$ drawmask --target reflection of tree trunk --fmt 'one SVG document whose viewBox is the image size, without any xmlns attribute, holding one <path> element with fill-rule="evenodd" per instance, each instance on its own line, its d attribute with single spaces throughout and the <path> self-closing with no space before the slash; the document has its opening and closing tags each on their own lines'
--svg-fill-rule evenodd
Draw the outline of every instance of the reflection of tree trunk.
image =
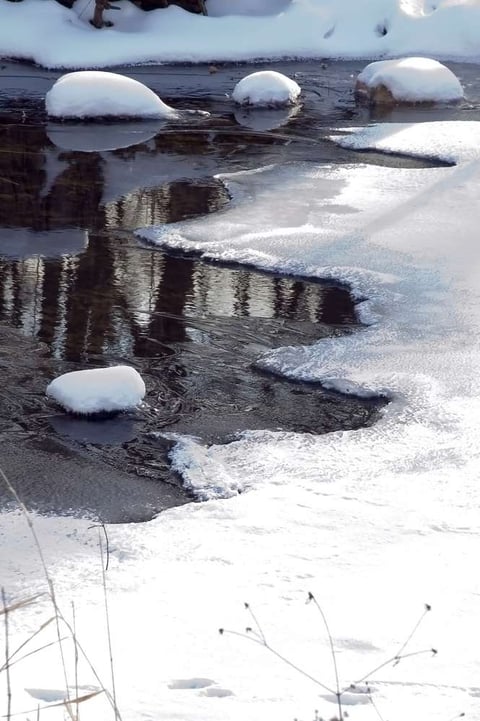
<svg viewBox="0 0 480 721">
<path fill-rule="evenodd" d="M 113 337 L 113 306 L 117 304 L 117 297 L 114 268 L 114 256 L 105 237 L 91 233 L 89 237 L 88 248 L 79 258 L 75 273 L 69 284 L 67 300 L 66 321 L 65 356 L 68 360 L 79 360 L 82 353 L 101 354 L 104 348 L 104 343 Z"/>
<path fill-rule="evenodd" d="M 300 302 L 304 295 L 305 291 L 305 287 L 303 283 L 299 281 L 294 281 L 290 287 L 285 288 L 285 281 L 279 278 L 273 278 L 274 298 L 274 318 L 280 318 L 301 319 L 300 307 Z"/>
<path fill-rule="evenodd" d="M 234 300 L 233 311 L 235 316 L 245 317 L 249 317 L 250 285 L 250 281 L 251 273 L 248 271 L 238 271 L 234 287 Z"/>
<path fill-rule="evenodd" d="M 6 278 L 10 265 L 3 261 L 0 264 L 0 320 L 6 320 L 4 316 L 5 314 L 5 286 Z"/>
<path fill-rule="evenodd" d="M 162 278 L 157 289 L 154 306 L 146 333 L 135 331 L 135 341 L 134 354 L 140 356 L 159 355 L 159 347 L 154 343 L 149 342 L 149 338 L 163 343 L 180 342 L 186 340 L 185 325 L 183 315 L 188 296 L 192 293 L 193 287 L 194 261 L 166 256 Z"/>
<path fill-rule="evenodd" d="M 11 323 L 16 327 L 21 327 L 22 323 L 22 306 L 21 285 L 22 275 L 19 271 L 19 262 L 12 263 L 12 271 L 11 275 L 12 281 L 12 304 Z"/>
<path fill-rule="evenodd" d="M 188 296 L 193 292 L 193 278 L 194 262 L 190 260 L 166 256 L 163 275 L 157 291 L 157 295 L 154 312 L 149 325 L 150 333 L 155 337 L 162 337 L 171 341 L 182 341 L 186 339 L 183 315 Z M 169 314 L 164 316 L 161 314 Z"/>
<path fill-rule="evenodd" d="M 68 161 L 69 165 L 62 173 L 57 176 L 47 196 L 43 200 L 42 212 L 46 229 L 64 228 L 70 226 L 99 229 L 105 225 L 104 211 L 100 209 L 104 186 L 103 161 L 99 153 L 80 153 L 72 152 L 62 154 L 61 159 Z"/>
<path fill-rule="evenodd" d="M 17 124 L 3 125 L 0 129 L 0 143 L 2 150 L 0 157 L 0 225 L 9 226 L 26 226 L 37 230 L 41 224 L 41 215 L 38 211 L 41 191 L 46 175 L 44 168 L 45 162 L 45 156 L 43 150 L 46 141 L 44 127 L 39 128 Z"/>
<path fill-rule="evenodd" d="M 63 261 L 59 259 L 45 259 L 44 265 L 41 307 L 41 315 L 38 333 L 38 338 L 49 345 L 53 342 L 60 319 L 60 300 L 59 298 L 61 287 Z"/>
</svg>

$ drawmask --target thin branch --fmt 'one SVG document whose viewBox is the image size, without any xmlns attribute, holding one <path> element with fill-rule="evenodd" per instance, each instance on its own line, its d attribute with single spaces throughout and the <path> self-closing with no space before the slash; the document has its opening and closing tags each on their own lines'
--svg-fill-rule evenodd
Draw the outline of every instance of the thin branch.
<svg viewBox="0 0 480 721">
<path fill-rule="evenodd" d="M 110 620 L 108 602 L 108 598 L 106 580 L 106 571 L 108 567 L 108 554 L 106 564 L 104 564 L 104 554 L 102 540 L 99 529 L 99 543 L 101 560 L 102 574 L 102 583 L 104 595 L 104 601 L 106 624 L 110 666 L 111 675 L 112 693 L 113 702 L 114 706 L 115 718 L 119 719 L 118 707 L 117 703 L 116 694 L 115 677 L 112 646 L 112 640 L 110 626 Z M 108 536 L 107 536 L 104 524 L 102 524 L 103 529 L 108 544 Z M 107 554 L 108 552 L 108 545 L 107 547 Z"/>
<path fill-rule="evenodd" d="M 339 721 L 343 721 L 343 712 L 341 704 L 341 697 L 342 693 L 340 687 L 338 670 L 335 650 L 333 642 L 333 638 L 325 615 L 320 605 L 312 592 L 309 592 L 307 602 L 313 601 L 321 616 L 326 630 L 329 641 L 335 676 L 336 694 L 339 716 Z"/>
<path fill-rule="evenodd" d="M 28 638 L 21 644 L 17 648 L 10 656 L 6 663 L 0 667 L 0 672 L 4 671 L 7 663 L 12 665 L 12 661 L 17 654 L 48 626 L 51 622 L 55 620 L 55 617 L 52 617 L 45 622 Z"/>
<path fill-rule="evenodd" d="M 89 530 L 93 528 L 102 528 L 105 538 L 106 558 L 105 571 L 107 571 L 109 566 L 110 549 L 109 548 L 109 540 L 105 524 L 103 521 L 98 524 L 93 525 L 88 527 Z"/>
<path fill-rule="evenodd" d="M 252 642 L 265 648 L 282 661 L 299 673 L 313 682 L 324 690 L 333 695 L 335 695 L 335 691 L 325 685 L 316 678 L 292 662 L 269 645 L 250 635 L 232 630 L 222 628 L 218 630 L 221 635 L 227 634 L 234 635 Z"/>
<path fill-rule="evenodd" d="M 408 636 L 403 644 L 397 652 L 396 656 L 400 657 L 408 644 L 414 635 L 427 614 L 431 611 L 431 604 L 424 604 L 424 610 L 422 614 L 416 623 Z"/>
<path fill-rule="evenodd" d="M 24 660 L 29 657 L 46 649 L 57 644 L 59 641 L 57 639 L 33 650 L 14 660 L 9 663 L 10 667 Z M 65 641 L 69 637 L 65 636 L 61 637 L 60 641 Z M 2 668 L 0 668 L 0 672 L 5 670 L 6 666 L 2 666 Z"/>
<path fill-rule="evenodd" d="M 68 690 L 69 686 L 64 653 L 61 638 L 59 620 L 61 614 L 58 606 L 53 582 L 50 576 L 43 552 L 35 528 L 28 511 L 25 505 L 20 498 L 2 468 L 0 468 L 0 476 L 19 506 L 28 526 L 38 553 L 47 584 L 49 588 L 51 601 L 55 611 L 55 618 L 57 635 L 66 691 L 68 696 Z"/>
<path fill-rule="evenodd" d="M 76 621 L 75 606 L 74 601 L 71 602 L 72 612 L 72 623 L 74 635 L 73 639 L 74 643 L 74 672 L 75 694 L 77 700 L 75 706 L 75 717 L 76 721 L 78 721 L 79 717 L 78 689 L 78 650 L 76 642 L 77 635 L 76 632 Z"/>
<path fill-rule="evenodd" d="M 435 655 L 437 654 L 437 650 L 433 648 L 428 649 L 424 649 L 399 656 L 396 655 L 388 659 L 380 664 L 358 679 L 352 684 L 344 689 L 342 693 L 349 689 L 354 688 L 358 684 L 370 678 L 373 674 L 391 664 L 397 665 L 403 659 L 419 655 L 427 654 L 427 653 Z"/>
<path fill-rule="evenodd" d="M 38 716 L 40 710 L 47 710 L 53 708 L 63 707 L 68 708 L 73 703 L 82 703 L 102 693 L 103 693 L 103 688 L 102 690 L 98 690 L 73 699 L 65 700 L 52 704 L 50 704 L 40 707 L 39 705 L 34 709 L 25 710 L 14 714 L 13 713 L 12 717 L 20 716 L 25 714 L 37 712 Z M 69 711 L 69 715 L 71 715 L 71 711 Z M 6 718 L 3 715 L 2 718 Z"/>
<path fill-rule="evenodd" d="M 265 636 L 263 630 L 258 621 L 249 603 L 245 602 L 244 606 L 252 618 L 257 629 L 259 639 L 264 643 L 262 644 L 267 645 L 266 637 Z M 253 629 L 248 629 L 254 633 Z"/>
<path fill-rule="evenodd" d="M 6 671 L 7 693 L 7 719 L 11 719 L 11 705 L 12 699 L 11 684 L 9 658 L 10 654 L 9 649 L 9 612 L 7 607 L 6 596 L 4 587 L 1 587 L 1 594 L 4 613 L 5 639 L 5 657 Z"/>
</svg>

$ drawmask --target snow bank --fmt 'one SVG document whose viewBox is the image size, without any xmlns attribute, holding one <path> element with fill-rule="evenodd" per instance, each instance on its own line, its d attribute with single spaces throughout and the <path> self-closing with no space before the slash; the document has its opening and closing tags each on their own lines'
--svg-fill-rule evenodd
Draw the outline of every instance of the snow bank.
<svg viewBox="0 0 480 721">
<path fill-rule="evenodd" d="M 143 84 L 131 78 L 115 73 L 100 71 L 79 71 L 64 75 L 57 80 L 46 96 L 46 109 L 49 116 L 61 118 L 85 118 L 111 116 L 132 117 L 161 118 L 169 119 L 177 117 L 176 111 L 167 105 L 151 90 Z"/>
<path fill-rule="evenodd" d="M 361 100 L 367 100 L 376 104 L 388 104 L 398 102 L 414 103 L 431 102 L 449 102 L 461 100 L 463 96 L 463 87 L 452 71 L 437 61 L 431 59 L 419 57 L 411 57 L 394 60 L 377 61 L 370 64 L 358 75 L 355 89 L 357 97 Z"/>
<path fill-rule="evenodd" d="M 146 391 L 144 381 L 136 370 L 128 366 L 115 366 L 106 368 L 75 371 L 64 374 L 53 380 L 48 386 L 46 390 L 47 395 L 52 398 L 69 411 L 80 414 L 91 414 L 103 412 L 115 412 L 135 408 L 142 400 Z"/>
<path fill-rule="evenodd" d="M 237 83 L 232 93 L 232 97 L 235 102 L 241 105 L 248 105 L 268 107 L 291 105 L 295 103 L 300 95 L 301 89 L 297 83 L 283 74 L 275 71 L 260 71 L 251 74 L 245 77 Z"/>
<path fill-rule="evenodd" d="M 472 0 L 438 0 L 434 3 L 421 0 L 293 0 L 206 0 L 210 16 L 194 15 L 174 6 L 145 13 L 126 0 L 119 4 L 120 9 L 107 11 L 104 17 L 115 25 L 98 31 L 89 24 L 93 11 L 91 0 L 76 0 L 71 11 L 52 0 L 25 0 L 15 3 L 0 0 L 0 56 L 27 59 L 47 67 L 64 69 L 101 68 L 130 64 L 161 62 L 203 62 L 269 60 L 287 58 L 385 58 L 412 55 L 479 60 L 478 31 L 480 20 L 480 5 Z M 46 38 L 54 38 L 54 42 L 46 42 Z"/>
</svg>

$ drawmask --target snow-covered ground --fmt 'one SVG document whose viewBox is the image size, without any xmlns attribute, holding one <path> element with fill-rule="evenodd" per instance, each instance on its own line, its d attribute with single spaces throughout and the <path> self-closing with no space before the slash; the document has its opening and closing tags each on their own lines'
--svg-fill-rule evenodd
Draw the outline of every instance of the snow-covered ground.
<svg viewBox="0 0 480 721">
<path fill-rule="evenodd" d="M 360 306 L 368 327 L 348 337 L 321 341 L 312 347 L 279 349 L 260 361 L 280 373 L 317 380 L 346 389 L 385 391 L 394 399 L 374 428 L 318 436 L 252 431 L 228 445 L 205 448 L 192 439 L 181 439 L 172 460 L 187 483 L 211 500 L 168 511 L 148 524 L 108 527 L 110 554 L 107 581 L 118 702 L 124 719 L 243 720 L 312 720 L 316 709 L 329 719 L 336 711 L 329 694 L 256 645 L 232 635 L 218 635 L 218 627 L 241 631 L 254 622 L 242 603 L 249 601 L 270 645 L 332 689 L 336 683 L 319 611 L 305 599 L 313 591 L 328 618 L 336 646 L 341 685 L 356 681 L 398 650 L 428 602 L 433 606 L 405 651 L 438 648 L 438 656 L 420 655 L 368 676 L 374 701 L 383 716 L 393 721 L 414 718 L 443 720 L 464 712 L 477 719 L 480 663 L 474 641 L 480 599 L 478 514 L 480 457 L 477 428 L 480 406 L 478 195 L 480 188 L 480 126 L 475 122 L 381 125 L 344 135 L 341 143 L 444 158 L 457 163 L 454 167 L 398 170 L 368 165 L 329 167 L 298 163 L 225 177 L 235 200 L 217 216 L 142 231 L 142 235 L 172 247 L 195 248 L 212 257 L 254 263 L 262 267 L 344 279 L 367 301 Z M 111 686 L 97 532 L 87 520 L 35 518 L 34 522 L 63 612 L 71 619 L 74 602 L 78 638 L 105 685 Z M 46 589 L 44 574 L 25 522 L 18 514 L 5 514 L 1 520 L 3 555 L 1 578 L 11 600 Z M 65 685 L 55 646 L 12 667 L 13 713 L 60 699 Z M 52 614 L 47 599 L 10 615 L 11 645 L 24 639 Z M 85 693 L 99 684 L 90 668 L 80 661 L 75 685 L 73 649 L 67 647 L 68 682 Z M 351 717 L 360 721 L 377 717 L 362 688 L 346 697 Z M 103 694 L 82 704 L 82 719 L 114 718 Z M 39 646 L 56 635 L 49 627 L 36 639 Z M 63 718 L 63 711 L 52 707 L 47 718 Z"/>
<path fill-rule="evenodd" d="M 16 3 L 0 0 L 0 56 L 27 59 L 50 68 L 102 68 L 123 64 L 162 62 L 204 62 L 291 58 L 382 58 L 416 54 L 440 58 L 479 59 L 480 3 L 476 0 L 206 0 L 208 16 L 194 15 L 174 6 L 145 13 L 126 0 L 113 3 L 121 8 L 106 11 L 105 18 L 113 22 L 114 27 L 97 30 L 88 23 L 93 13 L 93 1 L 76 0 L 72 11 L 51 0 L 24 0 Z"/>
<path fill-rule="evenodd" d="M 348 392 L 387 392 L 393 399 L 374 428 L 318 436 L 267 432 L 248 432 L 232 444 L 207 448 L 190 438 L 179 439 L 172 461 L 190 487 L 209 500 L 166 511 L 149 524 L 108 526 L 109 566 L 106 577 L 117 702 L 124 721 L 293 721 L 313 721 L 316 709 L 328 719 L 337 711 L 329 693 L 259 646 L 231 634 L 218 635 L 218 627 L 239 631 L 256 623 L 243 605 L 248 600 L 270 645 L 332 690 L 336 684 L 320 613 L 306 595 L 313 591 L 327 616 L 333 635 L 342 687 L 367 675 L 373 700 L 383 718 L 445 721 L 465 712 L 468 718 L 479 719 L 480 669 L 476 638 L 480 597 L 478 524 L 480 457 L 478 440 L 480 347 L 479 258 L 480 126 L 474 122 L 411 125 L 385 124 L 344 134 L 342 144 L 444 158 L 457 164 L 452 167 L 398 170 L 373 165 L 325 166 L 292 163 L 224 177 L 234 202 L 213 217 L 141 231 L 142 236 L 170 247 L 200 250 L 208 257 L 252 263 L 265 268 L 346 280 L 365 301 L 359 306 L 366 325 L 360 332 L 307 347 L 279 349 L 259 359 L 260 364 L 284 375 L 317 380 Z M 0 1 L 0 55 L 28 58 L 50 67 L 104 67 L 128 62 L 306 57 L 381 57 L 411 54 L 478 59 L 479 2 L 472 0 L 262 0 L 207 0 L 210 17 L 192 16 L 174 7 L 145 15 L 129 3 L 110 13 L 116 27 L 99 31 L 90 27 L 87 1 L 78 0 L 72 12 L 49 0 Z M 87 520 L 36 517 L 33 521 L 61 610 L 72 624 L 90 665 L 65 641 L 66 682 L 57 645 L 25 658 L 0 675 L 1 713 L 8 713 L 7 682 L 11 692 L 11 714 L 21 719 L 37 718 L 37 707 L 62 700 L 66 684 L 82 695 L 111 682 L 98 530 Z M 0 578 L 9 602 L 49 589 L 29 528 L 19 512 L 0 516 Z M 10 653 L 53 615 L 45 596 L 9 615 Z M 425 602 L 433 607 L 404 651 L 438 648 L 372 674 L 368 673 L 396 653 L 423 612 Z M 378 716 L 362 686 L 345 697 L 351 719 L 367 721 Z M 104 693 L 81 704 L 83 721 L 115 718 Z M 56 639 L 52 622 L 18 656 Z M 54 705 L 39 718 L 64 719 L 66 710 Z M 244 15 L 220 15 L 227 4 L 231 12 L 242 8 Z"/>
</svg>

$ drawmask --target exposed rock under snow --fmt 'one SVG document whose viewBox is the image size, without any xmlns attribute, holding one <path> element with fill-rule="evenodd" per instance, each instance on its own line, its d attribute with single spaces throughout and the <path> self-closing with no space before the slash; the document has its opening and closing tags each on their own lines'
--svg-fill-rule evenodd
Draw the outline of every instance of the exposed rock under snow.
<svg viewBox="0 0 480 721">
<path fill-rule="evenodd" d="M 401 59 L 380 61 L 369 63 L 358 76 L 355 88 L 355 93 L 358 100 L 376 105 L 391 105 L 399 103 L 413 103 L 452 102 L 461 100 L 463 96 L 463 88 L 454 73 L 441 63 L 432 59 L 420 57 L 410 57 Z"/>
</svg>

